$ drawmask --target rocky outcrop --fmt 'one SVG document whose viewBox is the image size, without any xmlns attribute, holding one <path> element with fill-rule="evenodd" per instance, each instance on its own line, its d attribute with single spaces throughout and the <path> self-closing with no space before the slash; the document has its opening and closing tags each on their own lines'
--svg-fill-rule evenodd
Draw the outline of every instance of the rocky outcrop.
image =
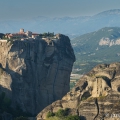
<svg viewBox="0 0 120 120">
<path fill-rule="evenodd" d="M 102 38 L 101 40 L 100 38 L 99 45 L 101 46 L 106 45 L 110 47 L 114 45 L 120 45 L 120 39 L 113 40 L 115 39 L 110 40 L 109 38 Z"/>
<path fill-rule="evenodd" d="M 37 120 L 43 119 L 46 118 L 46 115 L 48 111 L 55 112 L 59 109 L 69 108 L 71 110 L 71 114 L 76 114 L 80 116 L 81 120 L 116 120 L 120 118 L 120 63 L 114 63 L 110 64 L 105 64 L 99 65 L 94 68 L 87 74 L 82 77 L 78 82 L 75 87 L 62 98 L 62 100 L 59 100 L 53 103 L 40 112 L 37 116 Z"/>
<path fill-rule="evenodd" d="M 9 41 L 5 40 L 0 40 L 0 91 L 5 91 L 7 95 L 12 101 L 12 105 L 14 108 L 17 104 L 18 105 L 25 111 L 31 113 L 35 115 L 45 107 L 50 104 L 54 101 L 60 99 L 70 90 L 69 86 L 71 70 L 72 70 L 73 62 L 75 61 L 75 57 L 68 37 L 61 34 L 59 34 L 54 37 L 56 38 L 34 39 L 27 39 L 22 41 L 20 40 Z"/>
</svg>

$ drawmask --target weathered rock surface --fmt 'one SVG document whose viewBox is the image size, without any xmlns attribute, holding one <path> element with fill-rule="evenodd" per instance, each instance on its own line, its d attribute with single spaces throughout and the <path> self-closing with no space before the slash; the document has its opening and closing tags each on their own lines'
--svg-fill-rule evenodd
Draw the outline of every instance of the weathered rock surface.
<svg viewBox="0 0 120 120">
<path fill-rule="evenodd" d="M 60 99 L 70 90 L 69 86 L 71 70 L 72 70 L 73 62 L 75 61 L 75 57 L 68 37 L 61 34 L 57 34 L 55 39 L 47 39 L 25 40 L 24 41 L 18 40 L 8 42 L 5 40 L 0 40 L 0 91 L 5 91 L 8 97 L 9 96 L 12 100 L 12 104 L 14 108 L 16 105 L 20 105 L 20 106 L 23 110 L 31 113 L 34 115 L 36 114 L 48 105 L 52 103 L 54 101 Z"/>
<path fill-rule="evenodd" d="M 94 68 L 87 74 L 82 77 L 78 82 L 75 87 L 62 98 L 62 100 L 59 100 L 53 103 L 40 112 L 37 116 L 37 120 L 45 119 L 48 111 L 55 112 L 59 109 L 62 108 L 62 109 L 66 108 L 70 108 L 71 112 L 71 114 L 76 114 L 80 116 L 81 120 L 116 120 L 120 119 L 120 63 L 113 63 L 111 64 L 105 64 L 99 65 Z"/>
</svg>

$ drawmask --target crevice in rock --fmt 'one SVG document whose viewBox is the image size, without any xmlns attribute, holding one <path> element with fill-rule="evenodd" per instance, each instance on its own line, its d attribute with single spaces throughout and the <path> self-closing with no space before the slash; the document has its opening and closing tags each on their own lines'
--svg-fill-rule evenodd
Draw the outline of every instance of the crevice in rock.
<svg viewBox="0 0 120 120">
<path fill-rule="evenodd" d="M 120 86 L 117 88 L 118 92 L 120 92 Z"/>
<path fill-rule="evenodd" d="M 112 80 L 114 77 L 115 79 L 116 71 L 115 69 L 113 75 Z"/>
<path fill-rule="evenodd" d="M 58 62 L 55 75 L 53 82 L 53 100 L 55 101 L 56 100 L 55 95 L 55 89 L 54 91 L 55 87 L 55 83 L 58 71 L 59 65 L 59 60 Z"/>
<path fill-rule="evenodd" d="M 111 79 L 107 78 L 109 77 L 103 76 L 98 76 L 95 78 L 100 78 L 104 79 L 109 87 L 111 88 Z"/>
<path fill-rule="evenodd" d="M 97 108 L 97 113 L 93 120 L 94 120 L 98 117 L 99 113 L 99 107 L 97 98 L 95 98 L 95 104 Z"/>
<path fill-rule="evenodd" d="M 84 100 L 90 97 L 91 95 L 89 91 L 86 91 L 86 93 L 85 91 L 81 97 L 81 100 Z"/>
<path fill-rule="evenodd" d="M 107 84 L 110 88 L 112 88 L 111 84 L 111 80 L 109 78 L 105 77 L 105 80 Z"/>
</svg>

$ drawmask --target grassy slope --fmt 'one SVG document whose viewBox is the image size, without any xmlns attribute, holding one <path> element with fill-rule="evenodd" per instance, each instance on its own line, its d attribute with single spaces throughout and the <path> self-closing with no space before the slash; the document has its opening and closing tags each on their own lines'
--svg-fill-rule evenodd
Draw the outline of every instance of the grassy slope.
<svg viewBox="0 0 120 120">
<path fill-rule="evenodd" d="M 72 44 L 74 49 L 75 53 L 77 59 L 74 65 L 74 68 L 78 68 L 82 69 L 81 72 L 77 72 L 80 73 L 85 73 L 87 72 L 96 65 L 102 63 L 108 63 L 118 61 L 120 60 L 120 56 L 117 56 L 117 53 L 120 53 L 119 48 L 120 50 L 120 46 L 119 45 L 108 47 L 110 46 L 99 46 L 99 42 L 103 37 L 116 40 L 116 39 L 120 38 L 120 28 L 116 27 L 106 27 L 91 33 L 85 34 L 79 37 L 78 37 L 71 41 Z M 100 50 L 95 50 L 98 48 Z"/>
</svg>

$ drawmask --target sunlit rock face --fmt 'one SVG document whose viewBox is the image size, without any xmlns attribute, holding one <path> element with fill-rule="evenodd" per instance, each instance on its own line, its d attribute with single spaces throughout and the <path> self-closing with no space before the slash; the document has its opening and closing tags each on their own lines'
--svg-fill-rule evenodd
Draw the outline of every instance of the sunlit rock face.
<svg viewBox="0 0 120 120">
<path fill-rule="evenodd" d="M 102 38 L 101 40 L 100 38 L 99 45 L 101 46 L 105 45 L 111 47 L 109 46 L 120 45 L 120 39 L 115 39 L 117 40 L 113 39 L 111 40 L 108 38 Z"/>
<path fill-rule="evenodd" d="M 70 76 L 75 58 L 73 50 L 70 43 L 70 39 L 68 37 L 61 34 L 58 34 L 53 38 L 38 39 L 32 40 L 33 39 L 23 40 L 18 40 L 12 41 L 0 40 L 0 87 L 1 91 L 5 91 L 8 96 L 12 99 L 12 105 L 14 108 L 17 104 L 18 105 L 22 108 L 23 111 L 29 112 L 35 115 L 45 107 L 50 104 L 54 101 L 60 99 L 70 90 L 69 85 L 70 80 Z"/>
<path fill-rule="evenodd" d="M 119 119 L 120 109 L 120 63 L 118 62 L 119 63 L 103 64 L 99 65 L 94 68 L 88 73 L 81 78 L 77 83 L 75 87 L 62 98 L 62 99 L 52 103 L 52 104 L 47 107 L 40 112 L 37 116 L 37 120 L 43 119 L 46 118 L 46 113 L 47 115 L 48 111 L 55 112 L 61 109 L 69 108 L 70 110 L 70 114 L 77 115 L 79 115 L 81 119 L 82 120 L 98 120 L 102 119 L 107 120 L 115 120 Z M 117 117 L 113 115 L 118 115 Z"/>
</svg>

